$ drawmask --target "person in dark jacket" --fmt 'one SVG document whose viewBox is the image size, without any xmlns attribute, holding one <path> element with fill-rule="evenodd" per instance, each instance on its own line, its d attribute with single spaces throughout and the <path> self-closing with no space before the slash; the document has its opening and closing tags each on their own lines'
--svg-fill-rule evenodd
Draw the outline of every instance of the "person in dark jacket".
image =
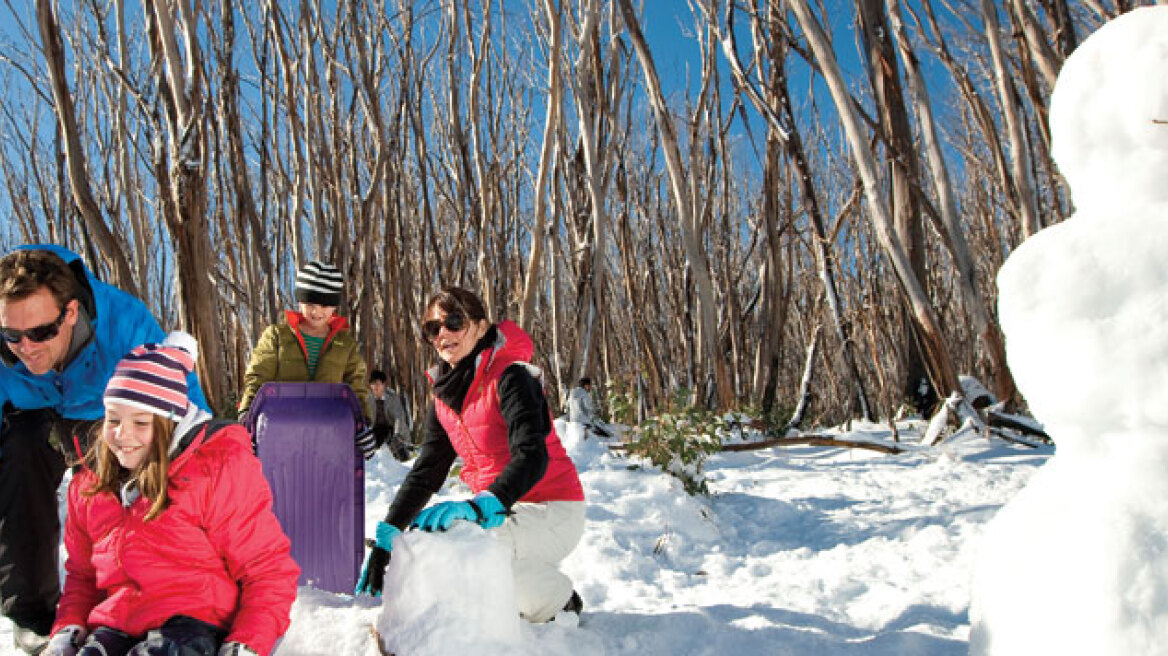
<svg viewBox="0 0 1168 656">
<path fill-rule="evenodd" d="M 382 370 L 372 370 L 369 379 L 369 388 L 374 405 L 373 432 L 378 446 L 386 445 L 398 461 L 409 460 L 409 442 L 410 426 L 409 417 L 400 394 L 393 390 L 387 388 L 387 376 Z"/>
<path fill-rule="evenodd" d="M 104 415 L 102 394 L 119 358 L 136 345 L 165 338 L 165 334 L 144 303 L 129 294 L 97 280 L 74 253 L 52 244 L 23 246 L 0 259 L 0 404 L 4 416 L 0 425 L 0 610 L 14 623 L 14 641 L 21 650 L 35 654 L 46 643 L 59 595 L 58 550 L 60 535 L 56 492 L 68 463 L 79 461 L 90 426 Z M 188 378 L 191 400 L 205 410 L 208 405 L 193 372 Z"/>
<path fill-rule="evenodd" d="M 53 634 L 43 656 L 267 656 L 290 623 L 290 609 L 296 597 L 299 569 L 290 554 L 290 544 L 271 508 L 271 494 L 245 428 L 234 421 L 212 421 L 210 415 L 189 402 L 184 377 L 193 367 L 198 343 L 187 333 L 175 332 L 162 343 L 138 346 L 121 359 L 105 391 L 105 419 L 81 469 L 70 482 L 65 537 L 67 574 Z"/>
<path fill-rule="evenodd" d="M 425 530 L 443 531 L 459 520 L 477 523 L 511 547 L 519 613 L 530 622 L 547 622 L 563 609 L 578 613 L 583 605 L 570 580 L 557 566 L 576 546 L 583 534 L 585 517 L 584 493 L 576 469 L 558 438 L 540 380 L 543 374 L 529 362 L 533 352 L 532 339 L 513 321 L 489 322 L 480 298 L 466 290 L 450 286 L 430 299 L 422 323 L 422 335 L 435 349 L 440 363 L 427 373 L 434 390 L 434 400 L 427 412 L 422 450 L 376 531 L 377 540 L 358 585 L 358 592 L 380 593 L 394 537 L 411 525 Z M 444 482 L 457 456 L 463 458 L 461 477 L 475 495 L 472 499 L 423 507 Z"/>
</svg>

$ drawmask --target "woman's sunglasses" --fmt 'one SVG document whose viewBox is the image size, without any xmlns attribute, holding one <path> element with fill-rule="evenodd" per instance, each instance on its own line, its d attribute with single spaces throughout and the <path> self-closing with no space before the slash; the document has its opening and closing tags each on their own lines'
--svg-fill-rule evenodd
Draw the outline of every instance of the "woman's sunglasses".
<svg viewBox="0 0 1168 656">
<path fill-rule="evenodd" d="M 61 308 L 59 316 L 54 321 L 28 329 L 22 330 L 0 327 L 0 335 L 6 343 L 16 344 L 26 337 L 32 342 L 41 343 L 50 340 L 57 336 L 66 315 L 68 305 Z"/>
<path fill-rule="evenodd" d="M 454 312 L 446 315 L 444 319 L 440 320 L 434 319 L 424 322 L 421 327 L 422 336 L 426 341 L 431 342 L 436 340 L 442 328 L 445 327 L 448 332 L 458 332 L 464 329 L 467 324 L 466 317 L 462 313 Z"/>
</svg>

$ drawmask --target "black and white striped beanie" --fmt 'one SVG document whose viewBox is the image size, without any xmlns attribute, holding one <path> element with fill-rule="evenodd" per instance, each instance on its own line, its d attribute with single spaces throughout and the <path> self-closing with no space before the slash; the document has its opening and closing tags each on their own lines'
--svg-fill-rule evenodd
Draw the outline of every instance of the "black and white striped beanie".
<svg viewBox="0 0 1168 656">
<path fill-rule="evenodd" d="M 335 307 L 340 305 L 343 278 L 339 270 L 334 266 L 314 260 L 306 264 L 298 271 L 295 286 L 295 297 L 300 302 Z"/>
</svg>

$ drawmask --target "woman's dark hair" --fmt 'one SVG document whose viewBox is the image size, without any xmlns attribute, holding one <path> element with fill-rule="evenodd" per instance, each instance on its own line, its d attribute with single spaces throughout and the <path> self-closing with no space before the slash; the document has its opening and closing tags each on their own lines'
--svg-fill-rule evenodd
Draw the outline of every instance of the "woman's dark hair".
<svg viewBox="0 0 1168 656">
<path fill-rule="evenodd" d="M 440 309 L 446 314 L 460 313 L 472 322 L 487 320 L 487 314 L 482 302 L 476 294 L 460 287 L 449 286 L 432 296 L 428 302 L 423 316 L 424 320 L 433 316 L 435 309 Z"/>
</svg>

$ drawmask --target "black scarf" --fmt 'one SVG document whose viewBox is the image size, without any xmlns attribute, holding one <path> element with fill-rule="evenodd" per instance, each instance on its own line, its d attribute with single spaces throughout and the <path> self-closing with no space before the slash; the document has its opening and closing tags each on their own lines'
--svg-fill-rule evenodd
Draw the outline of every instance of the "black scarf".
<svg viewBox="0 0 1168 656">
<path fill-rule="evenodd" d="M 470 353 L 453 366 L 443 361 L 439 362 L 437 378 L 434 383 L 434 391 L 436 397 L 456 412 L 460 412 L 466 396 L 475 377 L 477 360 L 480 353 L 494 344 L 497 338 L 496 326 L 492 325 L 478 341 Z"/>
</svg>

